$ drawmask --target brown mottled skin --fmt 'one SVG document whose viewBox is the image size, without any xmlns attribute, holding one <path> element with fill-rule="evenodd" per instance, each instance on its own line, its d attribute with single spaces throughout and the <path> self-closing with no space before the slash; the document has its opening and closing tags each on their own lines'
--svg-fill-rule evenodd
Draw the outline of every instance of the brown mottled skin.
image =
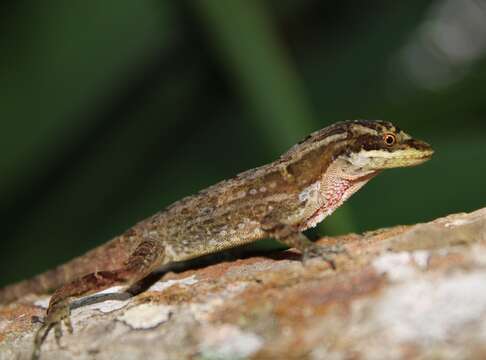
<svg viewBox="0 0 486 360">
<path fill-rule="evenodd" d="M 324 247 L 313 244 L 301 232 L 314 226 L 328 216 L 349 197 L 383 169 L 417 165 L 429 159 L 433 152 L 430 146 L 424 142 L 414 139 L 388 122 L 378 121 L 356 120 L 340 122 L 313 133 L 293 147 L 274 162 L 245 172 L 208 188 L 195 195 L 183 199 L 134 226 L 121 235 L 82 256 L 41 275 L 0 290 L 0 302 L 6 303 L 29 293 L 40 293 L 56 289 L 50 301 L 44 323 L 38 331 L 35 340 L 33 358 L 39 358 L 41 345 L 50 330 L 54 328 L 57 341 L 61 336 L 61 321 L 72 331 L 69 319 L 70 303 L 72 299 L 99 291 L 117 284 L 133 285 L 163 265 L 192 258 L 226 249 L 267 237 L 272 237 L 301 251 L 304 259 L 319 256 L 333 265 L 333 255 L 342 251 L 340 246 Z"/>
</svg>

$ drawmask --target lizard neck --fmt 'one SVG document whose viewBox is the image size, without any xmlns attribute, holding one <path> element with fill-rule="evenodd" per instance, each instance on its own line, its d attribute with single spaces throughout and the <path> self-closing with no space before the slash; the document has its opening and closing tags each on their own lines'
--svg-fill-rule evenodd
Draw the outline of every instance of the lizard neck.
<svg viewBox="0 0 486 360">
<path fill-rule="evenodd" d="M 319 223 L 326 217 L 330 215 L 348 199 L 352 195 L 356 192 L 375 176 L 380 172 L 378 171 L 370 171 L 364 172 L 357 169 L 353 169 L 346 161 L 338 159 L 331 163 L 320 180 L 307 188 L 299 195 L 299 199 L 303 199 L 307 193 L 314 192 L 313 199 L 307 198 L 308 201 L 306 215 L 307 215 L 299 225 L 299 229 L 302 231 L 315 226 Z"/>
</svg>

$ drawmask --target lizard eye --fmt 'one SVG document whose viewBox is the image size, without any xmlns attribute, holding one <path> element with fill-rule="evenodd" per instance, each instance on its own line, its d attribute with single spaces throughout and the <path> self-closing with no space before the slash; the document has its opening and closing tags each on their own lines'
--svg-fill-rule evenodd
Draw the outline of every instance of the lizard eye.
<svg viewBox="0 0 486 360">
<path fill-rule="evenodd" d="M 387 146 L 391 146 L 395 144 L 396 142 L 396 136 L 394 134 L 390 133 L 386 133 L 385 135 L 384 133 L 383 139 L 385 143 Z"/>
</svg>

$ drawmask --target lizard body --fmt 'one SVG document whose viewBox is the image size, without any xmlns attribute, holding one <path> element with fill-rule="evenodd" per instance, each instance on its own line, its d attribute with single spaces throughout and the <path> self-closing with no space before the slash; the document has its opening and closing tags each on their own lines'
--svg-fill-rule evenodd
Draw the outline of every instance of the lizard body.
<svg viewBox="0 0 486 360">
<path fill-rule="evenodd" d="M 74 298 L 96 292 L 119 283 L 133 285 L 163 265 L 190 259 L 206 254 L 216 252 L 267 237 L 272 237 L 301 251 L 304 258 L 319 256 L 332 264 L 333 255 L 343 250 L 338 246 L 328 247 L 318 246 L 307 239 L 301 232 L 314 226 L 340 206 L 343 202 L 383 169 L 417 165 L 429 159 L 434 151 L 424 142 L 414 139 L 388 122 L 379 121 L 356 120 L 340 122 L 313 133 L 293 147 L 274 162 L 242 173 L 231 179 L 220 182 L 192 196 L 186 197 L 134 226 L 118 237 L 78 258 L 49 272 L 0 290 L 0 302 L 7 302 L 31 292 L 39 293 L 51 289 L 56 289 L 50 301 L 45 321 L 36 336 L 33 359 L 40 355 L 40 347 L 50 330 L 54 328 L 57 341 L 61 336 L 61 321 L 72 331 L 69 316 L 70 301 Z"/>
</svg>

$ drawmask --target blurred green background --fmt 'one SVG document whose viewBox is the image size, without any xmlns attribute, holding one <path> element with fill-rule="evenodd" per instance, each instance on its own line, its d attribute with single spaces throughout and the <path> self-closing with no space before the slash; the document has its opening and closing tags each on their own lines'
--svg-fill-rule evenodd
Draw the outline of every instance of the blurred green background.
<svg viewBox="0 0 486 360">
<path fill-rule="evenodd" d="M 44 271 L 101 243 L 176 200 L 244 170 L 272 161 L 300 138 L 335 121 L 360 118 L 391 120 L 411 134 L 430 142 L 437 151 L 432 161 L 418 168 L 390 170 L 376 178 L 317 229 L 320 234 L 334 234 L 429 220 L 452 212 L 470 211 L 485 205 L 486 151 L 486 1 L 422 0 L 397 1 L 317 0 L 184 0 L 22 1 L 3 3 L 0 15 L 0 204 L 2 237 L 0 243 L 0 285 Z"/>
</svg>

